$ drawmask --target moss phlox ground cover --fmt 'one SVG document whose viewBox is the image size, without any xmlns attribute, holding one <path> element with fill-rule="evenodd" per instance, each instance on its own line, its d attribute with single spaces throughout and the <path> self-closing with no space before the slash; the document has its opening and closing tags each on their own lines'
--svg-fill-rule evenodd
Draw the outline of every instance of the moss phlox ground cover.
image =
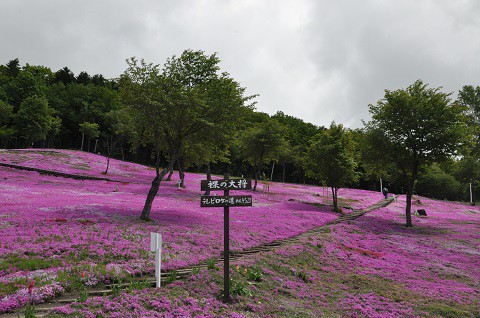
<svg viewBox="0 0 480 318">
<path fill-rule="evenodd" d="M 480 212 L 478 208 L 461 204 L 420 198 L 421 206 L 412 206 L 427 210 L 427 217 L 414 217 L 414 228 L 405 228 L 405 197 L 400 195 L 398 201 L 384 208 L 369 212 L 357 220 L 328 227 L 327 233 L 306 238 L 301 244 L 289 245 L 243 258 L 231 264 L 233 302 L 228 305 L 221 303 L 222 269 L 214 267 L 199 271 L 184 281 L 175 281 L 160 289 L 133 289 L 106 297 L 92 297 L 56 310 L 51 316 L 120 317 L 210 317 L 227 316 L 231 317 L 326 316 L 359 317 L 478 316 L 480 241 Z M 71 179 L 0 167 L 0 313 L 11 311 L 28 303 L 40 303 L 68 291 L 127 279 L 133 275 L 153 273 L 153 254 L 149 250 L 150 231 L 163 234 L 162 268 L 175 269 L 197 264 L 213 257 L 219 257 L 223 248 L 223 214 L 221 208 L 200 208 L 200 181 L 204 175 L 186 173 L 186 189 L 178 189 L 176 180 L 162 183 L 151 213 L 152 222 L 141 222 L 139 216 L 154 173 L 153 169 L 112 159 L 107 177 L 118 182 Z M 330 192 L 324 197 L 322 187 L 271 183 L 269 196 L 253 192 L 254 206 L 231 208 L 231 250 L 239 250 L 299 234 L 339 217 L 328 208 Z M 9 163 L 68 173 L 104 177 L 106 158 L 82 152 L 61 150 L 0 151 L 0 162 Z M 340 189 L 340 203 L 355 209 L 364 208 L 382 199 L 382 193 L 351 189 Z"/>
<path fill-rule="evenodd" d="M 154 173 L 153 169 L 136 164 L 111 160 L 108 178 L 120 182 L 80 180 L 46 175 L 35 172 L 0 167 L 0 232 L 1 236 L 0 253 L 2 260 L 0 283 L 4 285 L 0 292 L 3 298 L 0 313 L 25 303 L 24 290 L 26 280 L 38 278 L 33 292 L 40 301 L 49 297 L 38 296 L 41 286 L 59 284 L 63 289 L 72 284 L 70 276 L 81 271 L 87 271 L 90 285 L 111 280 L 112 276 L 153 272 L 153 256 L 149 251 L 149 231 L 162 233 L 164 241 L 163 258 L 163 269 L 173 269 L 199 263 L 210 257 L 218 257 L 222 249 L 223 215 L 221 208 L 200 209 L 200 181 L 205 176 L 189 173 L 186 177 L 186 189 L 177 189 L 176 180 L 163 183 L 153 206 L 151 216 L 155 222 L 145 223 L 138 219 Z M 231 250 L 238 250 L 298 234 L 315 226 L 321 225 L 337 217 L 329 208 L 297 202 L 301 200 L 320 204 L 324 198 L 313 196 L 319 190 L 314 187 L 290 185 L 271 186 L 271 193 L 267 197 L 254 192 L 254 208 L 236 208 L 232 211 L 231 224 Z M 9 150 L 0 152 L 0 162 L 14 164 L 79 175 L 102 176 L 107 161 L 104 157 L 77 151 L 55 150 Z M 297 201 L 287 201 L 293 197 Z"/>
</svg>

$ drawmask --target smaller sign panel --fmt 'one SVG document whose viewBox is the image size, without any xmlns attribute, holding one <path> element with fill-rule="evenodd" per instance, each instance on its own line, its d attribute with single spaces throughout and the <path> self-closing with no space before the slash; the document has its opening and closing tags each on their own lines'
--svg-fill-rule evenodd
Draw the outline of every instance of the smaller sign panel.
<svg viewBox="0 0 480 318">
<path fill-rule="evenodd" d="M 209 180 L 201 180 L 201 191 L 214 190 L 251 190 L 251 179 L 241 178 L 243 179 L 231 179 Z"/>
<path fill-rule="evenodd" d="M 162 238 L 161 234 L 157 233 L 151 232 L 151 251 L 153 252 L 158 250 L 161 249 L 162 239 Z"/>
<path fill-rule="evenodd" d="M 237 206 L 252 206 L 252 195 L 241 195 L 239 196 L 201 196 L 201 207 L 216 207 Z"/>
</svg>

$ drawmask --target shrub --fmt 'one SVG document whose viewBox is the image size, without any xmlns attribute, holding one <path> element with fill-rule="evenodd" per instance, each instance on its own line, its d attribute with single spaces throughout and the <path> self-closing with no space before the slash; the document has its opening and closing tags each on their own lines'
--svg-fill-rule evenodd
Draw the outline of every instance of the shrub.
<svg viewBox="0 0 480 318">
<path fill-rule="evenodd" d="M 420 177 L 417 183 L 416 188 L 418 194 L 432 198 L 439 199 L 457 200 L 461 198 L 462 189 L 462 185 L 451 175 L 446 173 L 437 167 L 433 167 L 432 169 Z"/>
</svg>

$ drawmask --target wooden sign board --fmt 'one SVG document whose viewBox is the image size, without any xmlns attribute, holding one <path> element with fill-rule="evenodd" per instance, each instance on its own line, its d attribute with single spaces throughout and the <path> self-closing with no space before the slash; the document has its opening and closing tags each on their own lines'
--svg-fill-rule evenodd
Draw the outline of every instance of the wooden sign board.
<svg viewBox="0 0 480 318">
<path fill-rule="evenodd" d="M 201 196 L 201 207 L 220 207 L 241 206 L 252 206 L 252 195 L 240 195 L 238 196 Z"/>
<path fill-rule="evenodd" d="M 201 180 L 201 191 L 214 190 L 251 190 L 251 179 L 240 178 L 242 179 L 231 179 L 209 180 Z"/>
</svg>

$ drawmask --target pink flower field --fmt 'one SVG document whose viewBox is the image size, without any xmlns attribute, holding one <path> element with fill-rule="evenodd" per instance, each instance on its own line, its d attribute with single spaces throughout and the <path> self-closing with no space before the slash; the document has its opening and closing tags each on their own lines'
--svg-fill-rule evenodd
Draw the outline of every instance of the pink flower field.
<svg viewBox="0 0 480 318">
<path fill-rule="evenodd" d="M 480 210 L 476 207 L 421 198 L 421 204 L 428 214 L 426 218 L 414 217 L 414 228 L 404 228 L 404 196 L 398 202 L 368 213 L 354 221 L 330 226 L 327 233 L 315 235 L 300 244 L 279 247 L 273 251 L 245 257 L 233 264 L 232 273 L 238 288 L 236 301 L 228 306 L 219 301 L 221 270 L 201 270 L 185 281 L 177 281 L 160 290 L 147 289 L 124 292 L 107 297 L 98 297 L 54 311 L 53 316 L 69 315 L 90 317 L 191 316 L 286 316 L 299 315 L 311 317 L 324 316 L 371 317 L 444 316 L 478 316 L 480 252 Z M 162 182 L 150 216 L 154 222 L 140 222 L 139 217 L 154 174 L 154 169 L 112 159 L 108 175 L 103 175 L 107 159 L 93 154 L 76 151 L 46 149 L 36 150 L 0 150 L 0 164 L 11 164 L 78 175 L 91 176 L 113 180 L 78 180 L 0 166 L 0 314 L 13 311 L 31 301 L 40 303 L 71 290 L 108 283 L 121 277 L 152 273 L 154 255 L 150 250 L 150 231 L 163 234 L 162 268 L 170 270 L 196 265 L 209 259 L 220 257 L 223 246 L 223 208 L 200 208 L 200 180 L 206 177 L 200 174 L 186 173 L 186 189 L 177 188 L 176 174 L 171 182 Z M 230 228 L 231 250 L 238 251 L 299 234 L 338 218 L 328 207 L 330 196 L 324 197 L 322 187 L 289 184 L 271 183 L 269 196 L 263 195 L 261 190 L 253 193 L 254 206 L 232 208 Z M 383 199 L 382 193 L 351 189 L 340 189 L 339 194 L 344 210 L 365 208 Z"/>
</svg>

